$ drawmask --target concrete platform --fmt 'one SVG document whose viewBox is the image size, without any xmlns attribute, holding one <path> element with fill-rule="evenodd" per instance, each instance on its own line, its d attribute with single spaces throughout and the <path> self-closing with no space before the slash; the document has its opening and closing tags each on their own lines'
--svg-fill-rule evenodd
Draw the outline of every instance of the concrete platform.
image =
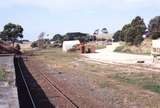
<svg viewBox="0 0 160 108">
<path fill-rule="evenodd" d="M 18 97 L 17 88 L 15 84 L 16 78 L 16 76 L 14 68 L 13 55 L 4 55 L 0 56 L 0 67 L 4 69 L 7 74 L 6 77 L 4 81 L 0 81 L 0 108 L 19 108 L 19 104 Z"/>
</svg>

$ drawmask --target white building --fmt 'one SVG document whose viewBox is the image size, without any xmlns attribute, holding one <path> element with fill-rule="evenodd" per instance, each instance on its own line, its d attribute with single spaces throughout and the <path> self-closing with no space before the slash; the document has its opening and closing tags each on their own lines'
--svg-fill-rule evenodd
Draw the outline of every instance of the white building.
<svg viewBox="0 0 160 108">
<path fill-rule="evenodd" d="M 80 41 L 78 40 L 74 40 L 72 41 L 64 41 L 63 44 L 63 50 L 64 52 L 68 52 L 68 50 L 72 49 L 74 45 L 76 45 L 80 44 Z"/>
</svg>

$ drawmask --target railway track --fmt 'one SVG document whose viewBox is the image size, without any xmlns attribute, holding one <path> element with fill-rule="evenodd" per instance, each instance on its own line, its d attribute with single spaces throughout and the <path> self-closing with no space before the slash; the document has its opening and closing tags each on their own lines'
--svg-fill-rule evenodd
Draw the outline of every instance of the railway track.
<svg viewBox="0 0 160 108">
<path fill-rule="evenodd" d="M 43 73 L 40 74 L 46 79 L 44 80 L 48 81 L 51 86 L 64 98 L 70 103 L 72 107 L 76 108 L 80 108 L 79 107 L 76 103 L 75 104 L 73 100 L 68 97 L 68 96 L 63 93 L 63 91 L 62 91 L 57 87 L 55 82 L 51 81 L 49 80 L 51 79 L 48 79 L 47 75 L 46 75 Z M 69 108 L 69 107 L 68 106 L 68 108 Z"/>
<path fill-rule="evenodd" d="M 20 57 L 16 57 L 15 59 L 15 63 L 16 71 L 18 71 L 17 74 L 17 86 L 19 86 L 20 87 L 18 91 L 19 93 L 20 106 L 22 106 L 19 108 L 38 108 L 40 107 L 37 106 L 39 106 L 38 104 L 40 103 L 35 103 L 38 101 L 34 97 L 33 92 L 32 94 L 33 90 L 31 86 L 30 88 L 30 84 L 28 84 L 29 80 L 26 76 L 24 70 L 24 66 L 22 65 L 25 65 L 22 58 Z M 53 93 L 55 96 L 55 91 L 56 93 L 56 97 L 54 98 L 59 98 L 61 99 L 57 99 L 63 102 L 59 102 L 64 105 L 55 105 L 59 108 L 59 107 L 62 108 L 79 108 L 79 107 L 76 103 L 75 104 L 73 100 L 64 93 L 63 92 L 56 84 L 56 82 L 51 81 L 47 76 L 46 74 L 42 72 L 37 72 L 40 73 L 36 76 L 38 77 L 42 80 L 41 81 L 43 80 L 45 87 L 42 88 L 51 88 L 50 93 L 51 93 L 47 98 L 51 100 L 50 97 Z M 25 95 L 21 95 L 24 94 L 28 95 L 26 96 L 28 100 L 24 99 L 24 96 Z M 55 106 L 51 106 L 51 104 L 49 108 L 54 108 L 55 108 Z M 47 108 L 49 107 L 46 107 L 44 104 L 45 107 L 44 108 Z M 41 107 L 39 108 L 42 108 L 43 108 L 41 105 Z M 47 92 L 47 91 L 48 90 L 44 91 Z M 42 98 L 41 99 L 44 101 Z M 23 81 L 23 85 L 22 83 Z"/>
<path fill-rule="evenodd" d="M 64 91 L 59 88 L 56 82 L 53 81 L 51 77 L 48 76 L 50 75 L 44 72 L 40 71 L 39 72 L 38 71 L 34 77 L 40 77 L 35 80 L 41 79 L 39 80 L 43 80 L 41 84 L 40 83 L 40 87 L 42 83 L 43 87 L 41 88 L 46 89 L 46 90 L 43 91 L 50 93 L 49 94 L 47 97 L 50 101 L 54 100 L 54 102 L 51 102 L 53 105 L 55 101 L 55 106 L 47 107 L 39 107 L 42 108 L 55 108 L 56 105 L 57 106 L 61 108 L 79 108 L 79 107 L 70 97 L 66 95 Z M 20 103 L 21 108 L 40 108 L 36 106 L 40 106 L 35 102 L 38 100 L 34 99 L 34 95 L 32 95 L 32 89 L 26 80 L 29 80 L 24 73 L 24 65 L 25 65 L 23 61 L 22 57 L 16 57 L 15 60 L 15 65 L 17 73 L 17 85 L 19 85 L 18 90 L 19 97 Z M 159 68 L 150 67 L 140 64 L 142 65 L 136 64 L 129 64 L 125 65 L 120 63 L 113 64 L 122 68 L 133 68 L 140 71 L 141 70 L 145 71 L 144 70 L 152 72 L 159 72 Z M 111 63 L 105 63 L 104 64 L 108 65 Z M 50 88 L 50 90 L 48 90 L 47 92 L 47 88 Z M 44 81 L 46 83 L 44 84 L 43 85 Z M 53 94 L 55 93 L 56 91 L 56 94 Z M 54 99 L 57 98 L 59 99 Z M 24 58 L 25 60 L 25 57 Z M 56 98 L 55 96 L 56 95 Z M 62 102 L 59 102 L 60 101 Z"/>
<path fill-rule="evenodd" d="M 33 99 L 33 95 L 32 97 L 31 92 L 30 90 L 25 77 L 23 73 L 23 70 L 20 63 L 20 57 L 15 57 L 14 60 L 16 75 L 16 84 L 18 89 L 18 93 L 20 108 L 37 108 L 35 103 Z"/>
</svg>

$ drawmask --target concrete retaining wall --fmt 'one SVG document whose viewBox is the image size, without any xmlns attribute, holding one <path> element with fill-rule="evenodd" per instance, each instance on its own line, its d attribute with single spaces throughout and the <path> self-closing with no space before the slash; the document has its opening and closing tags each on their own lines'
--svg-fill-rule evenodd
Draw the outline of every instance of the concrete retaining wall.
<svg viewBox="0 0 160 108">
<path fill-rule="evenodd" d="M 17 88 L 15 84 L 16 79 L 16 75 L 14 67 L 14 57 L 13 55 L 9 55 L 5 56 L 0 55 L 0 68 L 3 68 L 5 70 L 6 74 L 5 80 L 4 81 L 0 81 L 0 108 L 19 108 L 19 104 L 18 97 Z"/>
</svg>

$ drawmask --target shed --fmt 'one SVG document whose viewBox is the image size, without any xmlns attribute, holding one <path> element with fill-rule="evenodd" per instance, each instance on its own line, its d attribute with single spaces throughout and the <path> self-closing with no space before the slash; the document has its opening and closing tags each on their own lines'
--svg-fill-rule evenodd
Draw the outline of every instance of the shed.
<svg viewBox="0 0 160 108">
<path fill-rule="evenodd" d="M 63 51 L 65 52 L 69 52 L 67 51 L 73 48 L 73 46 L 80 44 L 80 41 L 78 40 L 74 40 L 72 41 L 64 41 L 63 44 Z"/>
<path fill-rule="evenodd" d="M 158 40 L 152 40 L 152 54 L 154 58 L 153 61 L 157 61 L 156 62 L 160 60 L 159 56 L 160 58 L 160 39 L 156 39 Z"/>
</svg>

